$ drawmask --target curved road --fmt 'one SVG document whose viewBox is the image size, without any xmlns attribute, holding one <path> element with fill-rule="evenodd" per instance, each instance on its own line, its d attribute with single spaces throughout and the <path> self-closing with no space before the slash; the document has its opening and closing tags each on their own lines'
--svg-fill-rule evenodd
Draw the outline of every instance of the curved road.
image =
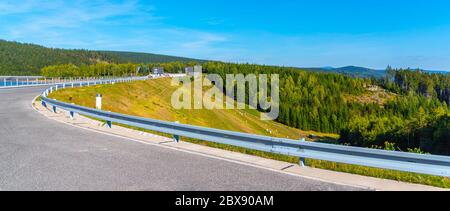
<svg viewBox="0 0 450 211">
<path fill-rule="evenodd" d="M 0 190 L 166 190 L 189 191 L 202 190 L 225 191 L 256 190 L 260 191 L 311 190 L 359 190 L 355 188 L 316 181 L 225 161 L 134 142 L 73 127 L 53 121 L 34 111 L 31 105 L 31 100 L 45 89 L 41 88 L 0 89 Z"/>
</svg>

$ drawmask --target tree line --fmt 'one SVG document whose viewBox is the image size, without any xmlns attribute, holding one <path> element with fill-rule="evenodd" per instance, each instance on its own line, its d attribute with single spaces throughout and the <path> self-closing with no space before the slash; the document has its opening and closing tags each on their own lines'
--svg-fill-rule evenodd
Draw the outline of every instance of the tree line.
<svg viewBox="0 0 450 211">
<path fill-rule="evenodd" d="M 402 69 L 395 69 L 388 67 L 386 71 L 387 75 L 383 80 L 379 82 L 381 85 L 394 92 L 399 93 L 407 94 L 411 92 L 417 94 L 421 95 L 429 99 L 433 98 L 437 98 L 441 101 L 446 102 L 447 105 L 450 105 L 450 74 L 443 74 L 424 72 L 420 70 Z"/>
<path fill-rule="evenodd" d="M 184 72 L 186 66 L 193 66 L 197 64 L 196 62 L 181 62 L 159 63 L 140 64 L 130 63 L 117 64 L 113 63 L 103 62 L 99 62 L 90 65 L 82 64 L 78 66 L 74 64 L 70 63 L 69 64 L 53 65 L 47 66 L 41 69 L 41 75 L 47 77 L 61 77 L 65 78 L 76 77 L 98 77 L 111 76 L 115 77 L 134 76 L 142 76 L 149 75 L 154 67 L 163 67 L 166 73 L 180 73 Z"/>
</svg>

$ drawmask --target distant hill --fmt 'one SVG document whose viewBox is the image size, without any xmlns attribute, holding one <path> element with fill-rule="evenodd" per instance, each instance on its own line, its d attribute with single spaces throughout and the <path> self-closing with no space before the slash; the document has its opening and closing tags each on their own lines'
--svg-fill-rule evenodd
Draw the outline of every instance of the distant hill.
<svg viewBox="0 0 450 211">
<path fill-rule="evenodd" d="M 63 64 L 72 63 L 76 65 L 87 64 L 92 64 L 99 61 L 105 61 L 115 63 L 151 63 L 166 62 L 180 61 L 184 62 L 189 61 L 205 62 L 202 60 L 154 54 L 126 52 L 102 51 L 78 50 L 74 50 L 50 48 L 33 44 L 29 44 L 0 40 L 0 75 L 39 75 L 41 68 L 50 65 Z"/>
<path fill-rule="evenodd" d="M 385 73 L 385 70 L 377 70 L 363 67 L 353 66 L 345 66 L 347 67 L 342 67 L 338 68 L 330 67 L 310 68 L 302 68 L 310 71 L 321 72 L 326 72 L 339 73 L 349 75 L 353 77 L 361 77 L 365 78 L 374 77 L 383 77 Z"/>
<path fill-rule="evenodd" d="M 432 70 L 424 70 L 429 73 L 442 74 L 450 74 L 450 71 L 446 71 Z"/>
<path fill-rule="evenodd" d="M 335 68 L 334 71 L 342 73 L 346 73 L 352 75 L 352 76 L 369 77 L 383 77 L 385 74 L 385 70 L 377 70 L 363 67 L 351 66 L 345 66 L 347 67 Z"/>
<path fill-rule="evenodd" d="M 309 71 L 322 72 L 326 72 L 339 73 L 352 76 L 353 77 L 372 78 L 370 77 L 380 78 L 385 76 L 386 72 L 385 70 L 379 70 L 362 67 L 354 66 L 347 66 L 338 68 L 331 67 L 309 68 L 301 68 Z M 421 70 L 428 73 L 441 74 L 450 74 L 450 72 L 446 71 Z"/>
</svg>

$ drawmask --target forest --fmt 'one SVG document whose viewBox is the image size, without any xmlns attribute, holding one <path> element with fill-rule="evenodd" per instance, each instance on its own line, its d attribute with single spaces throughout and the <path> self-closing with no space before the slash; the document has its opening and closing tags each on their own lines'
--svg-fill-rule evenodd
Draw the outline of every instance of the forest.
<svg viewBox="0 0 450 211">
<path fill-rule="evenodd" d="M 186 62 L 191 61 L 202 62 L 204 61 L 186 58 L 144 53 L 122 52 L 104 51 L 72 50 L 49 48 L 37 45 L 0 40 L 0 75 L 39 75 L 42 68 L 52 65 L 58 65 L 73 64 L 77 66 L 95 64 L 100 62 L 113 63 L 139 63 L 168 62 L 179 61 Z"/>
<path fill-rule="evenodd" d="M 354 78 L 340 74 L 332 73 L 314 73 L 293 68 L 240 64 L 231 64 L 210 62 L 204 65 L 207 72 L 223 75 L 229 73 L 259 74 L 263 73 L 280 75 L 281 100 L 279 122 L 294 127 L 304 130 L 339 133 L 341 137 L 339 141 L 343 144 L 366 147 L 383 148 L 388 147 L 395 150 L 450 155 L 450 115 L 449 108 L 450 74 L 434 74 L 417 70 L 387 68 L 386 78 L 380 79 L 370 79 Z M 375 85 L 390 92 L 396 97 L 388 99 L 384 103 L 370 102 L 365 103 L 349 100 L 348 96 L 359 96 L 373 94 L 367 90 Z"/>
</svg>

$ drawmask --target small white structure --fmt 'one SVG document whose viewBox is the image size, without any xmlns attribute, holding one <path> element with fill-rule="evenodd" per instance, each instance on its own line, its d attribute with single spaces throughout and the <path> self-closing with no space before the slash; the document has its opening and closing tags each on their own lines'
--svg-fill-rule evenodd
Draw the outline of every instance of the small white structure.
<svg viewBox="0 0 450 211">
<path fill-rule="evenodd" d="M 102 96 L 101 94 L 97 94 L 96 97 L 96 109 L 101 110 L 102 108 Z"/>
<path fill-rule="evenodd" d="M 162 67 L 156 67 L 152 69 L 153 74 L 158 76 L 162 76 L 164 73 L 164 68 Z"/>
</svg>

